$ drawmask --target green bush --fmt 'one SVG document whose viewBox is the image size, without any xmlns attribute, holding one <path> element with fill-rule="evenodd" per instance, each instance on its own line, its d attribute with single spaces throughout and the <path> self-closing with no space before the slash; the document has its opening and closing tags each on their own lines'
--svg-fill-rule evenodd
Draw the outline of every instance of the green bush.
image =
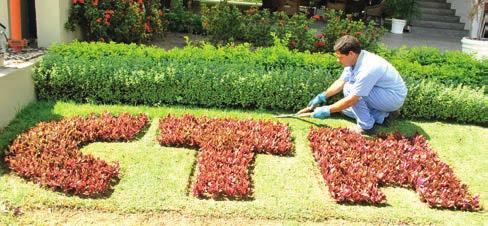
<svg viewBox="0 0 488 226">
<path fill-rule="evenodd" d="M 325 26 L 319 34 L 316 29 L 311 29 L 314 20 L 321 20 L 320 16 L 317 15 L 310 18 L 303 14 L 296 14 L 290 17 L 282 12 L 278 12 L 270 13 L 266 10 L 259 10 L 256 8 L 252 8 L 242 13 L 235 6 L 231 5 L 225 1 L 210 8 L 205 8 L 201 11 L 204 16 L 203 23 L 203 27 L 211 37 L 214 43 L 224 43 L 236 41 L 240 41 L 252 43 L 255 46 L 267 47 L 273 44 L 273 32 L 278 38 L 287 40 L 287 46 L 291 49 L 296 49 L 300 51 L 321 52 L 332 52 L 335 41 L 342 36 L 348 34 L 357 37 L 362 44 L 364 49 L 371 50 L 375 49 L 379 40 L 384 33 L 384 29 L 376 26 L 372 22 L 367 25 L 362 21 L 353 21 L 351 17 L 346 17 L 342 11 L 328 10 L 325 14 L 323 19 L 327 22 Z"/>
<path fill-rule="evenodd" d="M 378 27 L 372 21 L 366 25 L 362 20 L 356 21 L 352 20 L 352 16 L 346 16 L 342 11 L 338 11 L 331 9 L 333 10 L 327 10 L 324 14 L 325 25 L 321 32 L 325 39 L 325 45 L 323 48 L 323 52 L 333 52 L 333 47 L 336 40 L 345 35 L 351 35 L 356 37 L 361 42 L 362 48 L 367 50 L 374 51 L 377 47 L 379 40 L 384 34 L 384 28 Z"/>
<path fill-rule="evenodd" d="M 253 44 L 254 46 L 267 47 L 274 45 L 274 39 L 278 38 L 286 41 L 285 46 L 287 46 L 291 49 L 302 51 L 318 52 L 321 49 L 315 47 L 314 43 L 318 41 L 315 37 L 316 30 L 311 28 L 313 21 L 312 19 L 307 17 L 303 14 L 296 14 L 290 17 L 283 12 L 275 12 L 270 14 L 267 10 L 258 11 L 256 7 L 246 11 L 241 18 L 241 32 L 242 36 L 238 37 L 239 40 Z"/>
<path fill-rule="evenodd" d="M 206 8 L 204 4 L 202 8 L 203 22 L 203 27 L 211 38 L 212 42 L 221 42 L 225 43 L 229 42 L 233 42 L 237 40 L 242 37 L 241 30 L 242 30 L 241 23 L 242 14 L 237 7 L 233 5 L 230 5 L 225 1 L 210 8 Z"/>
<path fill-rule="evenodd" d="M 257 8 L 253 7 L 248 10 L 246 10 L 240 20 L 241 22 L 241 29 L 242 35 L 241 39 L 246 42 L 252 43 L 257 46 L 269 46 L 273 44 L 273 40 L 270 36 L 271 32 L 274 32 L 273 27 L 276 22 L 268 10 L 264 10 L 260 11 Z"/>
<path fill-rule="evenodd" d="M 166 9 L 165 17 L 168 22 L 168 30 L 173 31 L 180 32 L 184 32 L 196 34 L 203 34 L 204 30 L 202 24 L 202 17 L 199 15 L 192 12 L 188 10 L 183 7 L 183 1 L 173 1 L 174 6 L 170 9 Z"/>
<path fill-rule="evenodd" d="M 465 53 L 458 51 L 447 51 L 443 53 L 437 49 L 429 47 L 401 48 L 391 50 L 384 47 L 377 48 L 377 53 L 390 60 L 393 65 L 405 76 L 421 80 L 436 81 L 443 84 L 456 86 L 462 84 L 477 89 L 481 88 L 484 93 L 488 93 L 488 64 L 488 60 L 477 60 Z"/>
<path fill-rule="evenodd" d="M 273 13 L 276 22 L 275 25 L 274 30 L 278 38 L 287 40 L 289 49 L 296 49 L 300 51 L 318 52 L 321 50 L 320 46 L 315 45 L 318 40 L 315 36 L 316 30 L 311 28 L 313 23 L 313 19 L 307 17 L 303 14 L 297 14 L 289 18 L 283 13 Z"/>
<path fill-rule="evenodd" d="M 402 109 L 402 114 L 415 118 L 440 119 L 454 119 L 460 122 L 475 122 L 487 125 L 488 121 L 488 97 L 484 95 L 482 90 L 478 89 L 473 89 L 461 85 L 455 86 L 450 86 L 442 85 L 436 82 L 430 81 L 411 81 L 411 78 L 408 84 L 409 93 L 403 108 Z"/>
<path fill-rule="evenodd" d="M 284 47 L 284 43 L 277 40 L 274 47 L 266 48 L 259 48 L 254 51 L 247 45 L 217 47 L 210 45 L 205 45 L 200 48 L 189 46 L 183 49 L 165 50 L 135 45 L 92 43 L 75 43 L 67 45 L 53 45 L 35 69 L 34 76 L 35 86 L 39 99 L 70 100 L 81 102 L 139 104 L 155 105 L 168 104 L 178 104 L 214 107 L 229 107 L 292 110 L 300 109 L 315 95 L 330 85 L 341 74 L 342 68 L 332 54 L 304 53 L 291 51 Z M 488 98 L 481 89 L 474 89 L 462 86 L 447 86 L 435 81 L 422 82 L 408 75 L 405 79 L 409 88 L 409 95 L 402 111 L 408 117 L 434 119 L 444 119 L 485 124 L 488 122 Z"/>
</svg>

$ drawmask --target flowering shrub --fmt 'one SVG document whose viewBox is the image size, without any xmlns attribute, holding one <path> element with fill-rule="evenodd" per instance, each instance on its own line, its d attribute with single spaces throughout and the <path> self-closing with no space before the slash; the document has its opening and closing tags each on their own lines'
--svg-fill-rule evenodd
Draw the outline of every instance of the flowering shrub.
<svg viewBox="0 0 488 226">
<path fill-rule="evenodd" d="M 66 29 L 74 31 L 77 25 L 79 26 L 90 41 L 104 41 L 127 42 L 125 43 L 147 41 L 155 36 L 162 35 L 166 27 L 166 22 L 163 18 L 164 14 L 160 6 L 160 1 L 156 0 L 73 0 L 73 4 L 70 11 L 68 21 L 65 25 Z"/>
<path fill-rule="evenodd" d="M 278 12 L 270 13 L 266 10 L 260 10 L 253 8 L 242 13 L 235 6 L 230 5 L 225 1 L 211 8 L 206 8 L 202 11 L 203 17 L 203 27 L 211 37 L 214 42 L 224 42 L 242 41 L 251 43 L 256 46 L 271 46 L 274 42 L 272 34 L 273 32 L 278 38 L 286 40 L 290 49 L 295 49 L 300 51 L 321 52 L 332 52 L 335 41 L 342 36 L 348 34 L 357 37 L 361 43 L 363 48 L 369 50 L 374 50 L 377 46 L 377 44 L 384 32 L 384 28 L 376 27 L 373 22 L 365 25 L 363 21 L 353 21 L 351 17 L 345 17 L 342 11 L 327 10 L 323 18 L 317 14 L 309 18 L 303 14 L 296 14 L 291 17 L 282 12 Z M 316 29 L 310 29 L 314 21 L 325 20 L 327 25 L 318 33 Z"/>
<path fill-rule="evenodd" d="M 274 39 L 271 33 L 275 33 L 277 37 L 282 39 L 289 36 L 290 49 L 294 49 L 315 51 L 314 42 L 314 38 L 315 30 L 310 29 L 314 19 L 309 18 L 302 14 L 298 14 L 291 17 L 282 12 L 278 12 L 270 13 L 266 10 L 260 10 L 253 8 L 241 13 L 237 7 L 230 5 L 226 2 L 222 2 L 210 8 L 205 8 L 202 10 L 203 20 L 203 27 L 211 37 L 213 42 L 224 42 L 242 41 L 251 43 L 256 46 L 270 46 L 274 43 Z"/>
<path fill-rule="evenodd" d="M 247 42 L 252 43 L 257 46 L 270 46 L 273 44 L 273 40 L 269 37 L 272 31 L 272 27 L 275 22 L 272 17 L 268 10 L 263 10 L 261 11 L 254 7 L 249 8 L 251 9 L 245 11 L 241 19 L 242 36 L 242 40 Z"/>
<path fill-rule="evenodd" d="M 303 14 L 297 14 L 289 18 L 286 14 L 282 13 L 274 13 L 275 20 L 277 21 L 273 30 L 274 30 L 278 38 L 285 39 L 289 44 L 289 49 L 296 49 L 301 51 L 305 51 L 318 52 L 314 45 L 316 41 L 314 36 L 316 32 L 316 29 L 311 29 L 311 25 L 313 24 L 313 19 L 308 17 Z"/>
<path fill-rule="evenodd" d="M 203 6 L 201 12 L 203 16 L 203 27 L 211 38 L 213 42 L 234 42 L 242 37 L 241 30 L 241 22 L 242 14 L 236 6 L 230 5 L 225 1 L 214 6 L 210 8 Z"/>
<path fill-rule="evenodd" d="M 148 121 L 148 117 L 144 115 L 133 116 L 127 113 L 115 117 L 107 112 L 99 116 L 91 115 L 87 118 L 77 117 L 50 122 L 42 122 L 33 128 L 18 136 L 9 147 L 5 160 L 9 168 L 19 175 L 27 179 L 54 189 L 59 189 L 64 192 L 82 196 L 96 196 L 105 192 L 110 188 L 110 183 L 118 177 L 119 167 L 117 163 L 111 164 L 90 155 L 84 155 L 78 150 L 81 146 L 91 142 L 102 141 L 127 141 L 134 138 Z"/>
<path fill-rule="evenodd" d="M 351 16 L 345 17 L 342 11 L 338 11 L 331 9 L 333 10 L 327 10 L 324 14 L 325 25 L 321 32 L 325 38 L 324 45 L 321 50 L 328 52 L 332 52 L 335 41 L 339 38 L 344 35 L 351 35 L 356 37 L 361 43 L 363 49 L 374 50 L 377 46 L 379 39 L 383 36 L 384 32 L 384 28 L 375 26 L 374 22 L 370 22 L 366 26 L 363 21 L 353 21 Z"/>
<path fill-rule="evenodd" d="M 255 152 L 283 155 L 291 152 L 293 148 L 290 137 L 290 131 L 286 125 L 263 121 L 244 120 L 240 121 L 229 119 L 212 119 L 204 117 L 198 118 L 188 115 L 178 118 L 168 115 L 167 117 L 160 119 L 160 134 L 157 138 L 161 145 L 168 146 L 191 147 L 200 149 L 197 162 L 198 166 L 197 180 L 193 186 L 193 194 L 197 196 L 210 196 L 215 197 L 224 196 L 234 198 L 248 198 L 251 194 L 251 183 L 248 169 L 253 158 Z"/>
<path fill-rule="evenodd" d="M 336 129 L 323 128 L 311 130 L 308 136 L 313 153 L 332 196 L 338 202 L 363 203 L 381 204 L 386 202 L 386 195 L 379 190 L 380 186 L 398 185 L 415 189 L 422 201 L 427 203 L 431 207 L 467 210 L 479 210 L 479 196 L 472 197 L 466 185 L 461 183 L 449 166 L 441 161 L 435 152 L 430 149 L 424 137 L 417 134 L 409 138 L 404 137 L 400 134 L 382 135 L 376 140 L 368 140 L 359 134 L 354 133 L 346 129 Z"/>
</svg>

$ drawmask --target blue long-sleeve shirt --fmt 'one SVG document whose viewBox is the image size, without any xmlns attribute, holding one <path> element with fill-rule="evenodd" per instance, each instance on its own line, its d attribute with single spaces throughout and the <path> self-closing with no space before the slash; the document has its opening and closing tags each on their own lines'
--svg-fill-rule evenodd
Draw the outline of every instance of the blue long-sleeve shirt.
<svg viewBox="0 0 488 226">
<path fill-rule="evenodd" d="M 387 91 L 403 102 L 407 94 L 407 88 L 402 78 L 397 70 L 387 61 L 383 58 L 377 55 L 364 50 L 362 50 L 358 57 L 356 64 L 351 67 L 345 67 L 343 72 L 340 78 L 342 79 L 351 85 L 351 91 L 348 95 L 365 96 L 369 96 L 371 90 L 375 87 L 381 88 Z M 391 100 L 391 97 L 387 98 Z"/>
</svg>

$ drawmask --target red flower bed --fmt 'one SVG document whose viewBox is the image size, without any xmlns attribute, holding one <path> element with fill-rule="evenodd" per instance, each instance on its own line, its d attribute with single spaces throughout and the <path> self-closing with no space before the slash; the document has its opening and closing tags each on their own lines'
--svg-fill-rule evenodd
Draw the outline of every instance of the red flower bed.
<svg viewBox="0 0 488 226">
<path fill-rule="evenodd" d="M 40 184 L 69 193 L 84 196 L 95 196 L 103 193 L 108 190 L 113 179 L 118 178 L 119 167 L 117 163 L 109 164 L 90 155 L 82 155 L 78 148 L 88 143 L 99 141 L 126 141 L 135 137 L 148 121 L 148 117 L 144 115 L 132 116 L 126 113 L 115 117 L 107 112 L 99 116 L 91 115 L 87 118 L 77 117 L 49 122 L 42 122 L 17 137 L 9 147 L 5 160 L 10 169 L 21 176 Z"/>
<path fill-rule="evenodd" d="M 197 118 L 189 114 L 179 118 L 170 116 L 160 119 L 160 134 L 157 138 L 161 145 L 168 146 L 191 147 L 200 149 L 197 162 L 198 173 L 196 182 L 193 186 L 193 194 L 197 196 L 218 197 L 222 196 L 234 198 L 248 198 L 251 194 L 251 185 L 249 173 L 249 168 L 255 152 L 282 155 L 290 153 L 293 148 L 290 131 L 286 125 L 265 121 L 261 121 L 222 119 L 212 119 L 205 117 Z"/>
<path fill-rule="evenodd" d="M 337 202 L 362 203 L 368 203 L 377 204 L 386 202 L 386 196 L 379 190 L 379 186 L 397 185 L 412 188 L 420 195 L 421 200 L 427 203 L 431 207 L 467 210 L 479 210 L 479 196 L 474 197 L 469 193 L 466 185 L 461 183 L 449 166 L 441 161 L 435 152 L 430 149 L 424 137 L 417 134 L 409 138 L 404 137 L 400 134 L 388 135 L 381 135 L 378 139 L 370 140 L 366 139 L 360 135 L 345 129 L 313 128 L 308 136 L 314 156 L 322 172 L 323 177 L 328 185 L 330 193 Z"/>
</svg>

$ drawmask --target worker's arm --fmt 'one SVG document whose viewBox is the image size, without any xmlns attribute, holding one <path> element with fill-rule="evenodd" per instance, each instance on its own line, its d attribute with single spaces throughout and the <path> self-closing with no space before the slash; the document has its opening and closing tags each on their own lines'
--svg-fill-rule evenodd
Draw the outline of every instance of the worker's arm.
<svg viewBox="0 0 488 226">
<path fill-rule="evenodd" d="M 330 108 L 330 112 L 332 113 L 339 112 L 352 106 L 358 102 L 360 98 L 360 96 L 352 95 L 350 95 L 345 97 L 340 100 L 329 106 Z"/>
<path fill-rule="evenodd" d="M 325 95 L 328 99 L 329 98 L 335 95 L 341 91 L 342 91 L 343 87 L 344 87 L 345 81 L 340 78 L 339 78 L 325 91 Z"/>
<path fill-rule="evenodd" d="M 327 99 L 336 94 L 340 92 L 343 88 L 344 87 L 345 81 L 339 78 L 339 79 L 334 82 L 326 91 L 320 93 L 310 101 L 307 107 L 309 110 L 309 111 L 323 103 L 325 103 Z"/>
<path fill-rule="evenodd" d="M 327 106 L 319 107 L 314 109 L 313 113 L 309 114 L 310 117 L 324 119 L 328 117 L 333 113 L 335 112 L 339 112 L 347 108 L 352 106 L 358 102 L 360 98 L 360 96 L 352 95 L 345 97 L 342 99 L 331 105 Z"/>
</svg>

